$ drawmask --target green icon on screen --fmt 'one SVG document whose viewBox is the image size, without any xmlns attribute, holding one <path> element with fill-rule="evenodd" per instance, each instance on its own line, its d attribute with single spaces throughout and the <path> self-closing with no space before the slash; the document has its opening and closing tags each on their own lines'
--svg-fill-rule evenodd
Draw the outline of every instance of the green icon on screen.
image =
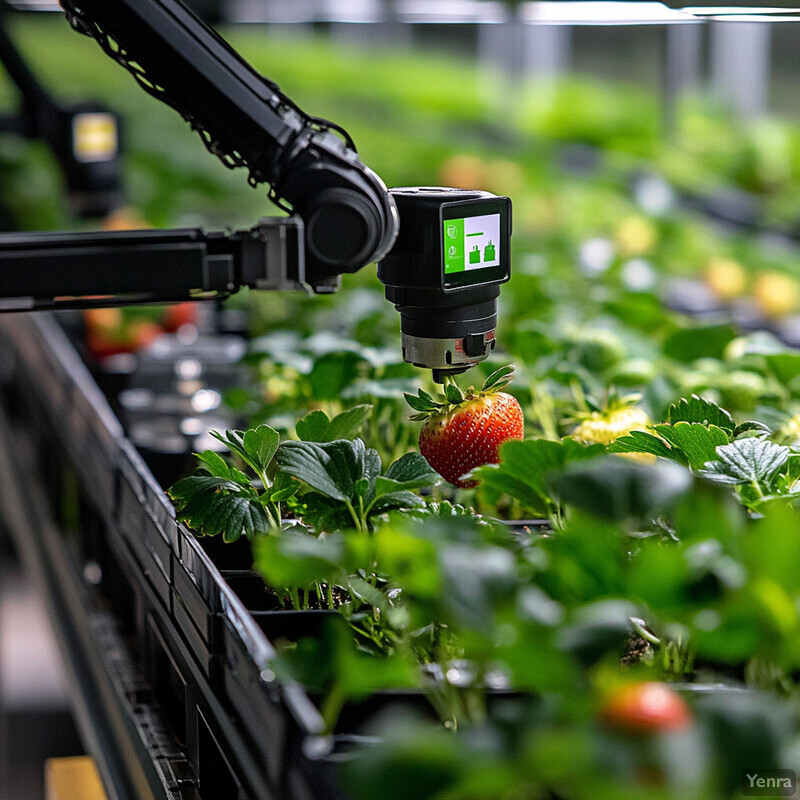
<svg viewBox="0 0 800 800">
<path fill-rule="evenodd" d="M 469 253 L 469 264 L 475 264 L 480 263 L 481 257 L 479 248 L 476 244 Z"/>
<path fill-rule="evenodd" d="M 450 224 L 447 228 L 447 234 L 449 238 L 455 239 L 457 236 L 458 231 L 457 230 L 456 226 Z"/>
<path fill-rule="evenodd" d="M 494 261 L 496 257 L 495 252 L 495 246 L 490 239 L 488 244 L 484 250 L 484 261 Z"/>
</svg>

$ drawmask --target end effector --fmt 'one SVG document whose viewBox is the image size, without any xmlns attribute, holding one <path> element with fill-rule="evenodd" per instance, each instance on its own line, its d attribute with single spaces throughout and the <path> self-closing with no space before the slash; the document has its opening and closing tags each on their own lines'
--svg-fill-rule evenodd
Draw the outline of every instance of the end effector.
<svg viewBox="0 0 800 800">
<path fill-rule="evenodd" d="M 401 314 L 401 334 L 404 360 L 419 367 L 432 370 L 435 382 L 443 382 L 444 375 L 462 372 L 485 359 L 495 347 L 495 331 L 497 324 L 497 301 L 501 285 L 510 279 L 511 201 L 486 192 L 444 188 L 397 188 L 391 192 L 400 214 L 400 233 L 392 251 L 378 264 L 378 277 L 385 285 L 385 295 Z"/>
</svg>

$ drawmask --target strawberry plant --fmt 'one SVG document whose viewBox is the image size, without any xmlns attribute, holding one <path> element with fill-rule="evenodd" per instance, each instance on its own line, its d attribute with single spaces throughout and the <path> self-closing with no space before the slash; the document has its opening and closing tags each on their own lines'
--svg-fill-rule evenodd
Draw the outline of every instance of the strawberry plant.
<svg viewBox="0 0 800 800">
<path fill-rule="evenodd" d="M 393 461 L 411 449 L 416 435 L 404 414 L 403 393 L 411 390 L 415 382 L 411 379 L 412 369 L 403 362 L 395 346 L 367 347 L 353 340 L 330 334 L 303 337 L 296 331 L 282 330 L 271 332 L 252 341 L 247 359 L 254 367 L 254 389 L 236 393 L 231 399 L 241 411 L 249 416 L 252 425 L 263 421 L 287 435 L 292 435 L 298 410 L 321 411 L 333 417 L 354 405 L 371 405 L 372 413 L 367 415 L 361 433 L 367 444 L 378 450 L 384 461 Z"/>
<path fill-rule="evenodd" d="M 176 506 L 179 519 L 186 522 L 198 535 L 222 535 L 225 541 L 232 542 L 244 535 L 251 538 L 279 529 L 282 524 L 282 504 L 294 495 L 298 488 L 287 476 L 277 475 L 271 479 L 272 462 L 279 443 L 279 434 L 268 426 L 264 425 L 245 432 L 233 430 L 213 434 L 252 471 L 253 477 L 229 464 L 216 452 L 209 450 L 197 455 L 200 465 L 196 473 L 179 481 L 169 489 L 169 494 Z"/>
<path fill-rule="evenodd" d="M 297 512 L 305 522 L 320 531 L 353 527 L 365 534 L 373 529 L 376 518 L 394 510 L 420 508 L 425 502 L 411 490 L 437 483 L 438 477 L 419 454 L 409 453 L 394 462 L 383 473 L 381 461 L 377 451 L 367 448 L 361 439 L 341 439 L 326 443 L 289 441 L 282 444 L 277 454 L 277 460 L 281 473 L 302 482 L 304 488 L 298 496 Z"/>
<path fill-rule="evenodd" d="M 419 508 L 425 504 L 412 490 L 436 483 L 439 478 L 420 455 L 409 453 L 392 463 L 383 474 L 380 455 L 355 436 L 371 411 L 370 406 L 356 406 L 330 419 L 323 411 L 312 412 L 297 423 L 297 432 L 304 440 L 281 442 L 278 432 L 266 424 L 247 431 L 228 430 L 223 434 L 212 432 L 254 475 L 249 476 L 213 451 L 198 454 L 200 467 L 197 473 L 176 483 L 168 492 L 177 506 L 179 517 L 201 535 L 223 534 L 226 541 L 234 541 L 242 535 L 252 538 L 281 528 L 284 507 L 318 531 L 353 527 L 365 533 L 372 529 L 375 519 L 393 510 Z"/>
</svg>

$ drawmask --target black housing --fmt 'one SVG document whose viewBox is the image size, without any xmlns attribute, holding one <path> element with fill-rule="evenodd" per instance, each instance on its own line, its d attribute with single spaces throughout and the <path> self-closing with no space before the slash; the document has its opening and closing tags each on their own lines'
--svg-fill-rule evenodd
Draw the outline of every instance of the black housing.
<svg viewBox="0 0 800 800">
<path fill-rule="evenodd" d="M 435 187 L 397 188 L 390 191 L 398 210 L 400 221 L 399 235 L 391 251 L 378 265 L 378 277 L 385 286 L 385 296 L 401 313 L 401 331 L 410 336 L 438 339 L 461 339 L 495 330 L 497 320 L 497 299 L 501 285 L 510 279 L 509 245 L 511 230 L 511 201 L 506 197 L 500 197 L 487 192 Z M 477 213 L 499 213 L 501 217 L 501 267 L 476 271 L 476 278 L 481 282 L 463 286 L 447 285 L 444 272 L 442 233 L 443 220 L 462 215 L 473 216 Z"/>
</svg>

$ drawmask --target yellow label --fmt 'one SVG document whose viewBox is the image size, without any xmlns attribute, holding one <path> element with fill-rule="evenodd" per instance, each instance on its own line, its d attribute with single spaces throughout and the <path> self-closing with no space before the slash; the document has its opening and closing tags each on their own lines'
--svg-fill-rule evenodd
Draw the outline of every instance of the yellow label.
<svg viewBox="0 0 800 800">
<path fill-rule="evenodd" d="M 73 120 L 73 150 L 76 160 L 83 162 L 93 162 L 110 160 L 116 156 L 118 145 L 117 127 L 115 118 L 110 114 L 99 112 L 77 114 Z"/>
</svg>

